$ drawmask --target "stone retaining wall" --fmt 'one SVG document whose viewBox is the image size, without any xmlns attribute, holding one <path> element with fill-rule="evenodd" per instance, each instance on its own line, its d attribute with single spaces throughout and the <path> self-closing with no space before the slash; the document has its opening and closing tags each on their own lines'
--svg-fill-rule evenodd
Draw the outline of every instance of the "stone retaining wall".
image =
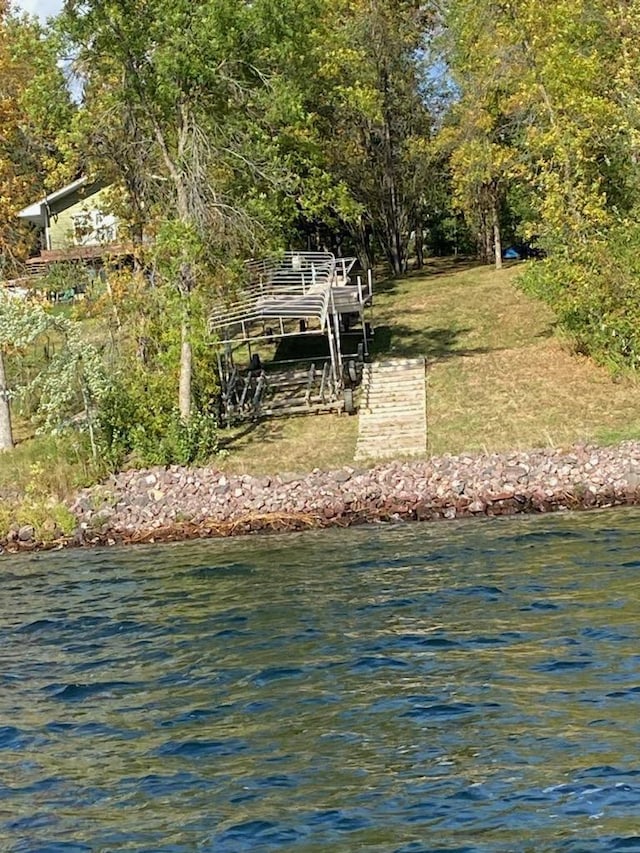
<svg viewBox="0 0 640 853">
<path fill-rule="evenodd" d="M 568 450 L 544 450 L 487 455 L 481 454 L 447 455 L 423 461 L 385 463 L 370 469 L 347 467 L 327 472 L 316 470 L 307 475 L 285 474 L 274 476 L 228 476 L 214 467 L 191 469 L 176 467 L 129 471 L 113 476 L 104 484 L 80 491 L 69 506 L 79 523 L 74 537 L 59 544 L 113 544 L 121 542 L 161 541 L 272 530 L 288 530 L 379 521 L 452 519 L 462 517 L 575 509 L 640 503 L 640 442 L 626 442 L 615 447 L 576 446 Z M 1 546 L 10 550 L 38 547 L 26 530 L 14 530 Z"/>
</svg>

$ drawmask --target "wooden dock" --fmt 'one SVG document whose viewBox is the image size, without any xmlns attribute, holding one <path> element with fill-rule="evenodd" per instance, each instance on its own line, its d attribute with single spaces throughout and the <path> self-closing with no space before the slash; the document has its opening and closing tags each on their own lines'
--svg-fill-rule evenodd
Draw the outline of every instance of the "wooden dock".
<svg viewBox="0 0 640 853">
<path fill-rule="evenodd" d="M 426 441 L 427 437 L 425 359 L 421 357 L 412 359 L 395 359 L 365 365 L 361 391 L 359 417 L 359 430 L 355 459 L 361 460 L 426 454 Z"/>
</svg>

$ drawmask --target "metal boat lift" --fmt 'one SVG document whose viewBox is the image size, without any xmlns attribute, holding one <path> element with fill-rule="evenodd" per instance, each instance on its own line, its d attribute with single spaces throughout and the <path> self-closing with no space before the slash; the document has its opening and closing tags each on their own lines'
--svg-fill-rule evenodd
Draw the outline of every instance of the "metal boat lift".
<svg viewBox="0 0 640 853">
<path fill-rule="evenodd" d="M 328 252 L 288 252 L 277 258 L 246 262 L 246 281 L 227 302 L 218 304 L 210 316 L 209 327 L 216 339 L 223 417 L 228 426 L 239 421 L 261 417 L 324 411 L 355 411 L 353 393 L 362 376 L 362 365 L 368 354 L 371 331 L 365 316 L 366 308 L 372 304 L 373 284 L 370 270 L 363 276 L 353 274 L 356 258 L 337 258 Z M 327 354 L 315 358 L 301 357 L 276 361 L 266 357 L 268 349 L 288 338 L 303 338 L 307 336 L 323 337 L 327 344 Z"/>
</svg>

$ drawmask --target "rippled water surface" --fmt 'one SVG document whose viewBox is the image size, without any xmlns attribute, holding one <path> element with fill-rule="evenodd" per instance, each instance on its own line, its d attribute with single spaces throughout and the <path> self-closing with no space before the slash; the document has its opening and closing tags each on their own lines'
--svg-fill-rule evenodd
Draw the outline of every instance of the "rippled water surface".
<svg viewBox="0 0 640 853">
<path fill-rule="evenodd" d="M 329 851 L 640 851 L 640 512 L 610 512 L 548 518 L 374 528 L 127 549 L 48 554 L 0 559 L 0 850 L 5 851 Z"/>
</svg>

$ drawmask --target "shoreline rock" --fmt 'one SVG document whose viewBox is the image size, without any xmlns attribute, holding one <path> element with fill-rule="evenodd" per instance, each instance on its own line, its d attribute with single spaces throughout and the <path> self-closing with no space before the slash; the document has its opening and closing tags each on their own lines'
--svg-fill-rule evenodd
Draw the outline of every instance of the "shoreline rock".
<svg viewBox="0 0 640 853">
<path fill-rule="evenodd" d="M 429 521 L 640 504 L 640 442 L 625 442 L 611 448 L 580 444 L 565 450 L 538 450 L 491 454 L 446 455 L 425 460 L 384 462 L 368 469 L 351 466 L 329 471 L 315 470 L 305 475 L 290 473 L 268 476 L 228 475 L 213 466 L 189 469 L 176 466 L 122 472 L 109 478 L 105 483 L 79 491 L 67 506 L 78 521 L 74 535 L 45 543 L 36 541 L 26 530 L 0 540 L 4 552 L 76 546 L 161 542 L 265 532 L 277 532 L 400 520 Z"/>
</svg>

